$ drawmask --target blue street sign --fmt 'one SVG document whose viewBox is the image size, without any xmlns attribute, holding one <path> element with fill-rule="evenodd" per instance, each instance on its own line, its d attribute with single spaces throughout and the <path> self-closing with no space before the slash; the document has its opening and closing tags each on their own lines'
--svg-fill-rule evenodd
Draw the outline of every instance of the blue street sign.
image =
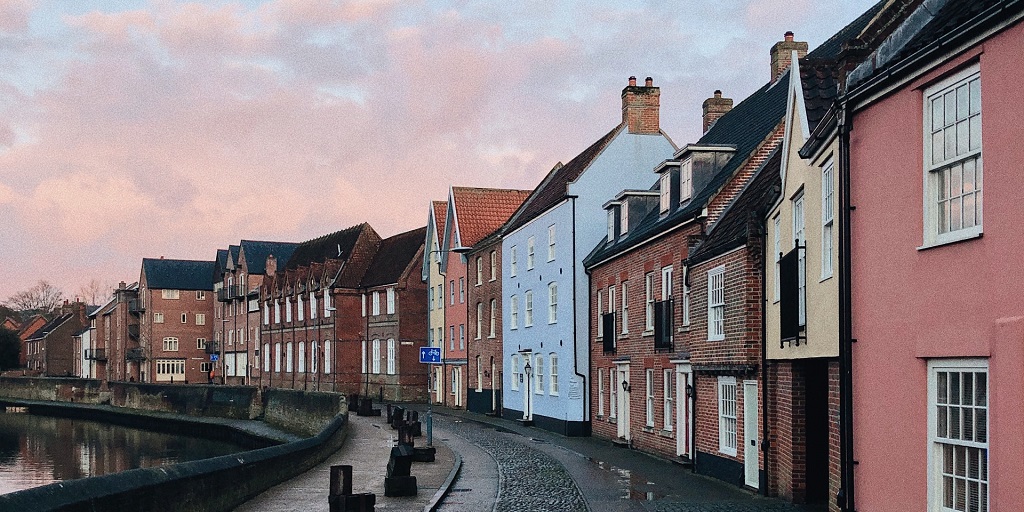
<svg viewBox="0 0 1024 512">
<path fill-rule="evenodd" d="M 420 347 L 419 352 L 419 363 L 441 363 L 441 351 L 440 347 Z"/>
<path fill-rule="evenodd" d="M 219 358 L 219 355 L 214 353 L 210 355 L 210 361 L 213 362 L 217 362 Z"/>
</svg>

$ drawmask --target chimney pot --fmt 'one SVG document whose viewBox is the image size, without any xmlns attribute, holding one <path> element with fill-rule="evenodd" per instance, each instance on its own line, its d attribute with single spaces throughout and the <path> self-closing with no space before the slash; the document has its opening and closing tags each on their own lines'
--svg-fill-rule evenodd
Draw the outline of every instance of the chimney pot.
<svg viewBox="0 0 1024 512">
<path fill-rule="evenodd" d="M 717 98 L 721 98 L 722 96 L 722 91 L 720 90 L 715 90 L 714 93 L 714 97 Z"/>
<path fill-rule="evenodd" d="M 721 117 L 730 111 L 733 106 L 733 100 L 730 98 L 723 98 L 721 90 L 715 90 L 713 97 L 709 98 L 703 102 L 702 106 L 703 116 L 703 131 L 707 132 L 714 123 Z"/>
<path fill-rule="evenodd" d="M 653 85 L 653 81 L 652 77 L 646 77 L 645 82 L 645 86 L 648 87 L 652 87 Z"/>
<path fill-rule="evenodd" d="M 790 31 L 787 31 L 784 35 L 784 40 L 788 42 L 792 42 L 794 39 L 794 32 Z"/>
<path fill-rule="evenodd" d="M 636 86 L 636 76 L 630 76 L 629 85 L 622 92 L 622 122 L 626 124 L 629 133 L 638 134 L 660 134 L 660 89 L 654 86 L 652 77 L 647 77 L 643 87 Z"/>
<path fill-rule="evenodd" d="M 630 76 L 628 80 L 628 82 L 629 86 L 633 87 L 636 86 L 636 77 L 634 76 Z"/>
</svg>

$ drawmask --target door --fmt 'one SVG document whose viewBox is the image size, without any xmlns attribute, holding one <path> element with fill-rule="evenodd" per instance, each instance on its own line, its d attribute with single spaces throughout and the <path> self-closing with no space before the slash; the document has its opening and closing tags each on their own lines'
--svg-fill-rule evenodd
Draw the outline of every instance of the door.
<svg viewBox="0 0 1024 512">
<path fill-rule="evenodd" d="M 689 364 L 676 364 L 676 452 L 678 456 L 693 460 L 693 456 L 691 443 L 693 431 L 692 414 L 692 406 L 693 400 L 692 391 L 691 369 Z"/>
<path fill-rule="evenodd" d="M 759 485 L 758 428 L 758 390 L 757 381 L 744 381 L 744 453 L 745 485 L 757 489 Z"/>
<path fill-rule="evenodd" d="M 455 367 L 453 370 L 453 381 L 454 403 L 455 407 L 462 407 L 463 403 L 462 398 L 463 385 L 462 378 L 462 367 Z"/>
<path fill-rule="evenodd" d="M 490 372 L 489 374 L 491 378 L 491 395 L 492 400 L 491 409 L 493 413 L 498 414 L 498 399 L 499 387 L 498 383 L 501 383 L 500 377 L 497 381 L 495 379 L 498 374 L 496 372 L 496 368 L 493 355 L 490 360 Z"/>
<path fill-rule="evenodd" d="M 629 364 L 618 366 L 617 372 L 619 377 L 616 379 L 617 391 L 617 404 L 618 412 L 617 433 L 619 437 L 628 441 L 631 439 L 630 425 L 630 410 L 629 406 L 630 400 L 630 395 Z"/>
</svg>

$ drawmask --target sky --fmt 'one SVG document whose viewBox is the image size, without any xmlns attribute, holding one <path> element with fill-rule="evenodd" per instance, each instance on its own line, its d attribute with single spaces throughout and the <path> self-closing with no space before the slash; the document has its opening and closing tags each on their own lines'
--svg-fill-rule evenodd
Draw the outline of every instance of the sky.
<svg viewBox="0 0 1024 512">
<path fill-rule="evenodd" d="M 769 80 L 769 48 L 790 29 L 813 49 L 872 5 L 874 0 L 560 1 L 296 0 L 179 2 L 172 0 L 0 0 L 0 267 L 0 301 L 44 278 L 72 296 L 92 279 L 106 286 L 137 281 L 143 257 L 213 260 L 216 250 L 245 239 L 300 242 L 366 221 L 383 237 L 425 225 L 429 200 L 444 200 L 450 185 L 533 189 L 556 162 L 566 162 L 621 122 L 621 91 L 630 76 L 651 77 L 661 89 L 661 128 L 680 146 L 700 138 L 702 102 L 717 88 L 737 103 Z"/>
</svg>

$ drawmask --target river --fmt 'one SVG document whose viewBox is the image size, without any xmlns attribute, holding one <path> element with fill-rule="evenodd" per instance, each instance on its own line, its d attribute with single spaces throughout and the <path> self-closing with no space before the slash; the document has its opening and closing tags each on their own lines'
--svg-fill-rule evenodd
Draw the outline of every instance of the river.
<svg viewBox="0 0 1024 512">
<path fill-rule="evenodd" d="M 244 448 L 225 442 L 159 433 L 96 422 L 33 415 L 20 412 L 4 412 L 0 407 L 0 495 L 55 482 L 102 475 L 143 467 L 152 467 L 208 458 L 239 452 Z"/>
</svg>

